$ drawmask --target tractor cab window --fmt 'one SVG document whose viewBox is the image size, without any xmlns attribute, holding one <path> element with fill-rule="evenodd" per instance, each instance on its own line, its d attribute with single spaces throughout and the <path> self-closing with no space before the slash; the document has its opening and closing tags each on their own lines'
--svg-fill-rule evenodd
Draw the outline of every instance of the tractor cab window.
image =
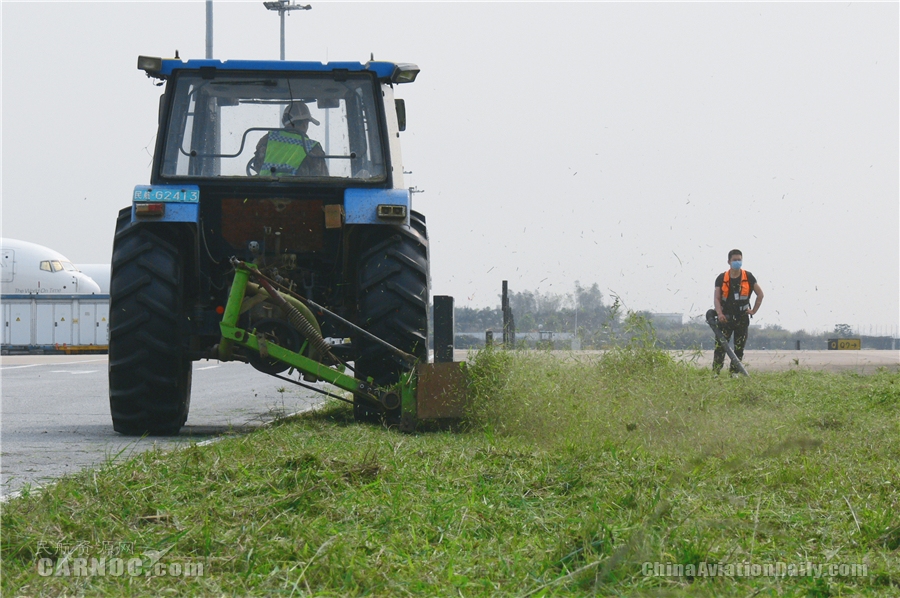
<svg viewBox="0 0 900 598">
<path fill-rule="evenodd" d="M 297 74 L 259 74 L 220 73 L 211 78 L 191 73 L 181 73 L 169 84 L 175 86 L 169 119 L 164 131 L 165 138 L 160 173 L 163 177 L 215 178 L 234 177 L 263 181 L 275 179 L 316 180 L 352 179 L 375 182 L 387 177 L 376 98 L 377 84 L 371 73 L 349 74 L 345 72 L 337 76 L 333 73 Z"/>
</svg>

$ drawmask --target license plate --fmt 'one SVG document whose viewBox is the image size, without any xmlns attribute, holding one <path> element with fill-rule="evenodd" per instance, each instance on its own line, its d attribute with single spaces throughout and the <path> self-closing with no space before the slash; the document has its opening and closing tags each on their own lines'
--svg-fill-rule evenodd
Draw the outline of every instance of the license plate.
<svg viewBox="0 0 900 598">
<path fill-rule="evenodd" d="M 195 186 L 136 186 L 134 190 L 133 201 L 169 202 L 178 203 L 199 203 L 199 187 Z"/>
</svg>

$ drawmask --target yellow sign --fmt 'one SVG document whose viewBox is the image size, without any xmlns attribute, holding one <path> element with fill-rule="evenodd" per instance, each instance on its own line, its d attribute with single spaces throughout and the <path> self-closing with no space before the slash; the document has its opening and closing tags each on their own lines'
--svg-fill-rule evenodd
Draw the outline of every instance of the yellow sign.
<svg viewBox="0 0 900 598">
<path fill-rule="evenodd" d="M 861 350 L 861 339 L 828 339 L 828 350 Z"/>
</svg>

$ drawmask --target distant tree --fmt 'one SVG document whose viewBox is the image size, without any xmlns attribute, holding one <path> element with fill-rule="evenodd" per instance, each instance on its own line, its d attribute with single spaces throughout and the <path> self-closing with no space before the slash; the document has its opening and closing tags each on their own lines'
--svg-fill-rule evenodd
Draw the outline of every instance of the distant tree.
<svg viewBox="0 0 900 598">
<path fill-rule="evenodd" d="M 477 309 L 466 307 L 457 307 L 454 312 L 454 316 L 457 332 L 481 332 L 490 329 L 497 331 L 502 330 L 502 314 L 500 308 L 483 308 Z"/>
<path fill-rule="evenodd" d="M 597 282 L 588 288 L 583 288 L 577 280 L 575 294 L 577 298 L 576 304 L 579 333 L 583 342 L 588 342 L 593 333 L 601 331 L 610 318 L 610 308 L 603 304 L 603 295 L 600 291 Z"/>
<path fill-rule="evenodd" d="M 679 326 L 663 322 L 652 323 L 652 314 L 645 312 L 633 313 L 626 309 L 614 294 L 612 304 L 603 304 L 604 297 L 596 283 L 587 288 L 576 281 L 574 293 L 564 295 L 535 291 L 509 292 L 509 299 L 518 332 L 534 332 L 539 331 L 567 332 L 577 330 L 583 349 L 606 348 L 626 342 L 635 336 L 635 321 L 647 322 L 658 347 L 677 350 L 711 350 L 714 346 L 714 336 L 705 322 L 691 320 Z M 843 338 L 855 336 L 849 324 L 837 324 L 833 333 L 813 334 L 802 331 L 788 331 L 776 324 L 767 324 L 761 328 L 752 330 L 746 349 L 791 350 L 799 340 L 803 349 L 826 349 L 826 336 L 833 334 Z M 482 332 L 492 328 L 499 343 L 503 318 L 498 295 L 497 307 L 476 309 L 457 306 L 455 313 L 457 332 Z M 457 348 L 483 346 L 483 338 L 457 337 Z"/>
<path fill-rule="evenodd" d="M 535 300 L 535 293 L 528 291 L 522 292 L 509 292 L 509 301 L 511 309 L 518 319 L 528 313 L 537 313 L 537 304 Z"/>
<path fill-rule="evenodd" d="M 516 323 L 518 331 L 526 332 L 536 330 L 538 326 L 537 322 L 533 314 L 529 312 L 524 314 L 521 318 L 516 318 L 517 322 Z M 515 316 L 515 310 L 513 310 Z"/>
<path fill-rule="evenodd" d="M 836 324 L 834 330 L 834 334 L 841 338 L 846 338 L 854 336 L 852 328 L 849 324 Z"/>
<path fill-rule="evenodd" d="M 589 289 L 584 289 L 577 280 L 575 284 L 576 288 L 577 302 L 579 309 L 588 312 L 605 309 L 605 307 L 602 302 L 603 296 L 599 289 L 598 283 L 594 283 Z"/>
<path fill-rule="evenodd" d="M 537 305 L 537 314 L 550 314 L 558 312 L 563 302 L 563 297 L 557 294 L 547 293 L 542 294 L 538 292 L 535 292 L 535 301 Z"/>
</svg>

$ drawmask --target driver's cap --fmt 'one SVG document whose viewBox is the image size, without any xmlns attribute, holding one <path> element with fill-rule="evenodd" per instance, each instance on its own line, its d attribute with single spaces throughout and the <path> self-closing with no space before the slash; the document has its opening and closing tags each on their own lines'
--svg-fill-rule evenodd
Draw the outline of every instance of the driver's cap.
<svg viewBox="0 0 900 598">
<path fill-rule="evenodd" d="M 285 126 L 296 121 L 308 120 L 317 126 L 321 123 L 312 117 L 308 108 L 304 102 L 292 102 L 285 110 L 283 114 L 283 123 Z"/>
</svg>

